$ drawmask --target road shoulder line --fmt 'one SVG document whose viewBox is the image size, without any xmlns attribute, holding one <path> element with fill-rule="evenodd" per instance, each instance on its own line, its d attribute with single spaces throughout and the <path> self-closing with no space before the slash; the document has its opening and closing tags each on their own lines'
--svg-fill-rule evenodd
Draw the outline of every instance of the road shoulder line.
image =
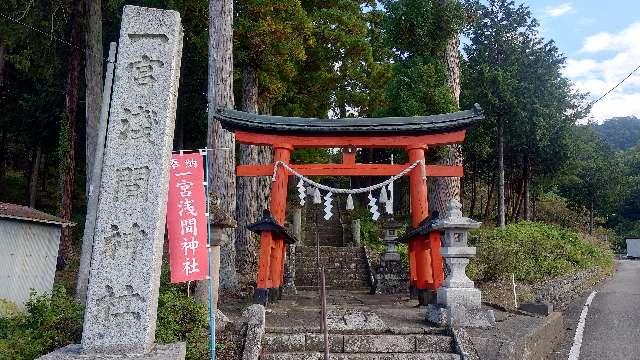
<svg viewBox="0 0 640 360">
<path fill-rule="evenodd" d="M 589 308 L 597 292 L 593 291 L 588 297 L 582 310 L 574 338 L 574 341 L 569 354 L 568 360 L 578 360 L 582 343 L 584 329 Z"/>
</svg>

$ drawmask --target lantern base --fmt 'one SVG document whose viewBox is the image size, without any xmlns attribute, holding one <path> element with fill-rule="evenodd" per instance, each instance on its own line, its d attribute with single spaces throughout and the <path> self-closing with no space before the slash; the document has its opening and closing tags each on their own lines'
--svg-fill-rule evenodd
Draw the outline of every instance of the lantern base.
<svg viewBox="0 0 640 360">
<path fill-rule="evenodd" d="M 428 321 L 439 326 L 448 327 L 460 327 L 483 328 L 491 327 L 495 326 L 495 316 L 493 310 L 475 309 L 466 308 L 461 306 L 448 308 L 441 305 L 434 305 L 432 304 L 427 307 L 427 321 Z"/>
</svg>

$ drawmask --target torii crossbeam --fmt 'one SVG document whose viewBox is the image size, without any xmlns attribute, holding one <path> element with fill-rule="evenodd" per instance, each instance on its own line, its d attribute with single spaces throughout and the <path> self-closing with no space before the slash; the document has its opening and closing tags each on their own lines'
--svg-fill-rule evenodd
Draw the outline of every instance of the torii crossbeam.
<svg viewBox="0 0 640 360">
<path fill-rule="evenodd" d="M 293 169 L 304 176 L 391 176 L 399 173 L 417 161 L 425 161 L 425 152 L 429 147 L 461 143 L 464 139 L 467 128 L 483 118 L 481 109 L 476 105 L 475 109 L 452 113 L 428 116 L 412 117 L 325 119 L 266 116 L 218 108 L 214 117 L 221 122 L 222 127 L 235 133 L 236 141 L 243 144 L 270 146 L 274 152 L 274 163 L 264 165 L 250 164 L 237 166 L 236 176 L 273 176 L 274 164 L 279 161 L 289 165 Z M 409 240 L 410 285 L 420 291 L 434 291 L 441 285 L 444 278 L 442 258 L 440 254 L 440 233 L 417 236 Z M 270 292 L 278 293 L 283 283 L 286 242 L 277 232 L 261 231 L 260 236 L 260 246 L 255 303 L 266 304 Z M 417 228 L 429 215 L 427 185 L 420 170 L 415 169 L 410 172 L 411 218 L 412 228 Z M 359 148 L 404 148 L 408 154 L 408 164 L 356 164 L 355 151 L 344 151 Z M 302 165 L 290 164 L 291 151 L 301 148 L 343 148 L 343 158 L 341 164 L 308 164 Z M 274 220 L 283 225 L 285 220 L 288 174 L 280 165 L 275 171 L 275 177 L 272 183 L 269 207 Z M 426 175 L 430 177 L 463 177 L 463 166 L 426 165 Z"/>
</svg>

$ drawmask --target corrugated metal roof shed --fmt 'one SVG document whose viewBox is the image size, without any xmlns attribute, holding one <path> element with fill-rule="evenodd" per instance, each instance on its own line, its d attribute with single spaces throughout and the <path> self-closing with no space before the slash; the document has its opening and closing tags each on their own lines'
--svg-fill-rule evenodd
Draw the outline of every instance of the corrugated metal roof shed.
<svg viewBox="0 0 640 360">
<path fill-rule="evenodd" d="M 20 220 L 51 224 L 63 226 L 73 226 L 75 224 L 66 220 L 43 212 L 29 207 L 13 204 L 0 202 L 0 218 L 16 219 Z"/>
<path fill-rule="evenodd" d="M 61 231 L 62 227 L 75 225 L 73 223 L 52 215 L 24 206 L 5 203 L 0 203 L 0 298 L 15 302 L 19 308 L 23 308 L 32 291 L 42 294 L 51 292 L 53 286 Z"/>
</svg>

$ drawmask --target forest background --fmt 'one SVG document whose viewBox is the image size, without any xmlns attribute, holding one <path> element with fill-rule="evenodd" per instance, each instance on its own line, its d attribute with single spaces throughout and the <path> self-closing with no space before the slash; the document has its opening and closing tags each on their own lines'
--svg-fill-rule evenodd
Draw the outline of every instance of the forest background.
<svg viewBox="0 0 640 360">
<path fill-rule="evenodd" d="M 487 119 L 469 131 L 461 152 L 466 174 L 460 185 L 465 215 L 499 227 L 526 219 L 554 223 L 604 237 L 619 249 L 624 237 L 640 235 L 640 174 L 639 119 L 614 119 L 601 125 L 585 123 L 591 106 L 585 94 L 575 92 L 570 81 L 561 74 L 566 60 L 552 40 L 541 38 L 538 23 L 528 8 L 508 0 L 470 1 L 434 0 L 235 0 L 233 14 L 233 102 L 237 109 L 264 114 L 326 118 L 428 115 L 472 108 L 478 102 Z M 93 163 L 106 53 L 110 41 L 117 41 L 122 7 L 127 4 L 173 9 L 181 13 L 185 33 L 174 149 L 197 149 L 207 145 L 207 85 L 209 30 L 209 3 L 205 0 L 27 0 L 4 0 L 0 5 L 0 201 L 31 206 L 74 221 L 79 225 L 64 234 L 60 254 L 64 263 L 76 263 L 79 253 L 90 172 Z M 222 287 L 236 287 L 239 281 L 255 275 L 256 239 L 239 225 L 227 256 L 238 276 L 224 277 Z M 268 181 L 238 179 L 234 193 L 240 225 L 254 221 L 266 205 Z M 237 146 L 235 162 L 269 162 L 270 154 L 262 148 Z M 397 163 L 406 160 L 401 152 L 370 150 L 357 152 L 359 162 L 389 162 L 392 153 Z M 293 154 L 296 162 L 332 162 L 335 152 L 302 150 Z M 399 181 L 395 206 L 398 218 L 407 218 L 406 182 Z M 354 177 L 350 179 L 322 178 L 325 183 L 356 186 L 377 180 Z M 433 162 L 453 162 L 451 149 L 432 149 L 428 155 Z M 437 208 L 443 184 L 431 183 L 432 205 Z"/>
</svg>

